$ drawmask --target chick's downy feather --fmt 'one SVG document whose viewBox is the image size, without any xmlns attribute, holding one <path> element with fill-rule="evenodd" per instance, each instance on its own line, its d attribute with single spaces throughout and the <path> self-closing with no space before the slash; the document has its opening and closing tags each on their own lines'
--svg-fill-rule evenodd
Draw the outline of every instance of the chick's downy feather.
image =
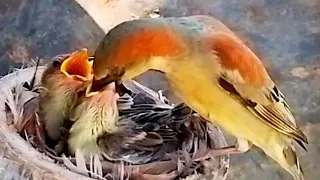
<svg viewBox="0 0 320 180">
<path fill-rule="evenodd" d="M 40 101 L 39 105 L 41 118 L 45 121 L 45 127 L 49 138 L 55 141 L 59 140 L 61 136 L 61 128 L 64 123 L 68 118 L 69 113 L 72 109 L 75 104 L 77 97 L 77 93 L 81 91 L 85 90 L 85 80 L 89 75 L 89 71 L 91 74 L 91 68 L 87 59 L 86 54 L 86 50 L 81 50 L 70 54 L 60 55 L 54 58 L 52 62 L 49 63 L 47 68 L 42 76 L 41 83 Z"/>
</svg>

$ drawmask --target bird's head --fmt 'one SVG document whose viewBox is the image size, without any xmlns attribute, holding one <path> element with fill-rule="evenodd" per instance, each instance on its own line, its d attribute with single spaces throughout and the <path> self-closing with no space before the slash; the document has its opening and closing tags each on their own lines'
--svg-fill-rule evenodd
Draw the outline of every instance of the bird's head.
<svg viewBox="0 0 320 180">
<path fill-rule="evenodd" d="M 87 53 L 87 49 L 82 49 L 70 54 L 62 55 L 55 57 L 53 61 L 46 70 L 43 74 L 42 79 L 42 85 L 47 88 L 54 87 L 59 87 L 64 86 L 72 88 L 74 86 L 78 86 L 92 79 L 92 61 L 90 61 Z"/>
<path fill-rule="evenodd" d="M 181 37 L 173 27 L 170 27 L 164 19 L 146 19 L 140 20 L 128 21 L 120 24 L 108 32 L 97 48 L 94 55 L 93 72 L 94 76 L 91 87 L 93 91 L 100 89 L 105 85 L 111 82 L 116 82 L 120 83 L 133 78 L 149 70 L 154 70 L 162 72 L 165 72 L 167 67 L 166 64 L 171 59 L 180 55 L 182 50 L 184 50 L 185 45 Z"/>
</svg>

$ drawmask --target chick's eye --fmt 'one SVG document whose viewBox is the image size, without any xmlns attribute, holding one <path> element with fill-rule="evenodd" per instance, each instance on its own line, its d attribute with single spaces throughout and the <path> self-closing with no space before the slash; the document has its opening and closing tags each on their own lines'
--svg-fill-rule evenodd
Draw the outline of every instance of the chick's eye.
<svg viewBox="0 0 320 180">
<path fill-rule="evenodd" d="M 58 60 L 54 60 L 52 63 L 53 66 L 57 67 L 62 63 Z"/>
<path fill-rule="evenodd" d="M 52 65 L 56 67 L 60 66 L 64 60 L 68 58 L 69 56 L 70 58 L 70 54 L 61 54 L 56 56 L 53 58 L 53 60 Z"/>
</svg>

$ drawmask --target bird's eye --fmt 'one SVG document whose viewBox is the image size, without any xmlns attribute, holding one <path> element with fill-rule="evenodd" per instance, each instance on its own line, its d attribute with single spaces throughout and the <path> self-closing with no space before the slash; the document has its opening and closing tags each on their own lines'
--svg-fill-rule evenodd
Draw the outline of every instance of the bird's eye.
<svg viewBox="0 0 320 180">
<path fill-rule="evenodd" d="M 59 67 L 62 63 L 63 61 L 69 57 L 70 57 L 70 54 L 61 54 L 59 55 L 58 55 L 54 57 L 53 56 L 53 60 L 52 65 L 56 67 Z"/>
<path fill-rule="evenodd" d="M 52 64 L 53 66 L 57 67 L 62 64 L 61 63 L 59 60 L 54 60 Z"/>
</svg>

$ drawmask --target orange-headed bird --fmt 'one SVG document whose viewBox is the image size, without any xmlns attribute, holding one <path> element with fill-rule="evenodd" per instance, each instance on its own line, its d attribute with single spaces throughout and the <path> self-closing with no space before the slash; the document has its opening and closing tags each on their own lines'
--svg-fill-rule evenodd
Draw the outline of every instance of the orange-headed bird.
<svg viewBox="0 0 320 180">
<path fill-rule="evenodd" d="M 211 122 L 216 124 L 232 135 L 238 139 L 238 146 L 224 149 L 225 153 L 236 153 L 248 151 L 252 144 L 256 145 L 277 162 L 297 180 L 303 180 L 303 173 L 293 144 L 294 140 L 304 147 L 303 143 L 307 143 L 307 138 L 296 124 L 295 119 L 283 95 L 272 80 L 261 61 L 231 30 L 218 20 L 210 16 L 199 15 L 186 17 L 174 18 L 143 19 L 124 22 L 118 25 L 108 32 L 96 50 L 94 56 L 93 70 L 94 78 L 90 87 L 93 91 L 113 81 L 124 82 L 137 76 L 149 70 L 156 70 L 164 73 L 176 94 L 189 106 Z"/>
</svg>

